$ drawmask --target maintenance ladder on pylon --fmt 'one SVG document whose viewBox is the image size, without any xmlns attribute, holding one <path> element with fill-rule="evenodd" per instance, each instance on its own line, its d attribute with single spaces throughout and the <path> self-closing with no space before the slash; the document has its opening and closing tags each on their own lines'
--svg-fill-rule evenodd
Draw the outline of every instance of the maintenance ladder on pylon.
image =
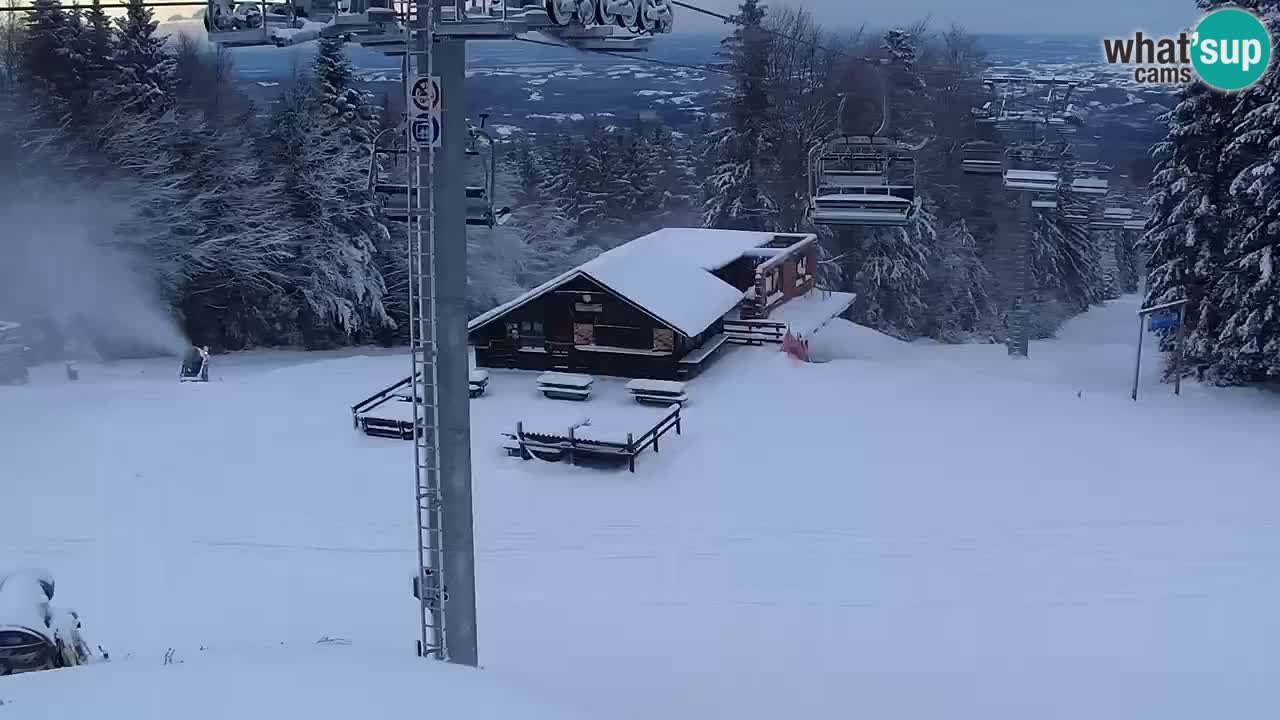
<svg viewBox="0 0 1280 720">
<path fill-rule="evenodd" d="M 433 181 L 435 156 L 432 142 L 416 143 L 411 122 L 405 122 L 406 146 L 409 150 L 411 171 L 405 207 L 411 208 L 408 219 L 409 229 L 410 338 L 415 416 L 414 450 L 416 482 L 418 542 L 418 571 L 413 590 L 419 603 L 420 619 L 419 655 L 448 659 L 444 605 L 448 595 L 443 582 L 443 528 L 438 357 L 438 325 L 435 250 L 435 209 Z M 425 58 L 426 72 L 418 75 L 429 75 L 433 68 L 431 35 L 435 12 L 434 6 L 415 33 L 411 23 L 405 23 L 406 47 L 418 40 L 418 52 L 404 56 L 404 77 L 411 77 L 412 55 Z M 405 93 L 410 95 L 412 83 L 405 82 Z M 413 97 L 407 97 L 406 107 L 413 107 Z M 420 161 L 419 152 L 426 155 L 426 163 Z"/>
</svg>

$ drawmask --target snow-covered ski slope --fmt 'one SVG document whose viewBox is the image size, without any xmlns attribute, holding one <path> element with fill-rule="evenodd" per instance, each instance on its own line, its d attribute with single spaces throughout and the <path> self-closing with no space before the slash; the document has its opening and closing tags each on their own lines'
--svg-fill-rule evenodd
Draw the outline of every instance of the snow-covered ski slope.
<svg viewBox="0 0 1280 720">
<path fill-rule="evenodd" d="M 1187 386 L 1181 399 L 1156 382 L 1154 352 L 1138 404 L 1129 400 L 1136 304 L 1128 298 L 1075 319 L 1056 340 L 1034 343 L 1030 360 L 1009 359 L 1001 346 L 905 345 L 840 321 L 813 340 L 814 356 L 852 358 L 802 366 L 774 350 L 736 348 L 691 385 L 683 435 L 664 437 L 661 453 L 641 455 L 635 475 L 507 458 L 498 433 L 558 402 L 537 398 L 532 374 L 493 372 L 488 394 L 472 402 L 481 657 L 488 677 L 471 685 L 411 657 L 414 637 L 412 463 L 409 443 L 366 438 L 353 431 L 345 408 L 408 370 L 401 355 L 258 353 L 216 358 L 208 385 L 178 384 L 175 360 L 83 368 L 80 383 L 68 383 L 57 368 L 38 369 L 30 386 L 0 390 L 0 566 L 39 563 L 58 578 L 58 599 L 80 610 L 89 638 L 112 651 L 114 665 L 0 680 L 0 698 L 20 709 L 46 689 L 68 692 L 55 716 L 114 717 L 110 711 L 182 695 L 205 675 L 215 689 L 228 668 L 303 682 L 318 663 L 314 693 L 417 693 L 428 709 L 437 686 L 485 710 L 500 692 L 530 693 L 592 718 L 982 718 L 1260 718 L 1280 715 L 1280 692 L 1273 681 L 1280 641 L 1280 483 L 1273 449 L 1280 434 L 1280 402 L 1262 393 Z M 583 411 L 618 400 L 622 383 L 602 380 Z M 310 718 L 353 717 L 342 702 L 317 702 Z M 397 706 L 371 704 L 361 717 L 400 717 Z M 223 717 L 194 702 L 183 720 Z M 161 666 L 167 648 L 188 661 L 178 668 Z M 324 635 L 350 640 L 346 646 L 315 645 Z M 284 698 L 305 691 L 281 680 Z"/>
</svg>

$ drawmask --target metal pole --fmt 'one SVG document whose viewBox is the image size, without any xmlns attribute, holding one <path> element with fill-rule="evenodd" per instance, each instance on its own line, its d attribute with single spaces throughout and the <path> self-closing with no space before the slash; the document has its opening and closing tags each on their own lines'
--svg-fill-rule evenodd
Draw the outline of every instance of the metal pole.
<svg viewBox="0 0 1280 720">
<path fill-rule="evenodd" d="M 433 51 L 436 72 L 440 79 L 442 103 L 442 146 L 436 154 L 435 185 L 436 234 L 435 255 L 439 275 L 436 280 L 439 349 L 438 362 L 439 379 L 440 455 L 443 512 L 444 584 L 448 591 L 448 660 L 455 664 L 478 666 L 470 441 L 469 350 L 467 340 L 468 313 L 467 309 L 466 164 L 465 42 L 461 39 L 439 38 Z"/>
<path fill-rule="evenodd" d="M 1179 321 L 1176 341 L 1175 362 L 1175 395 L 1180 395 L 1183 356 L 1184 352 L 1185 322 L 1185 311 L 1186 303 L 1179 305 L 1178 314 Z"/>
<path fill-rule="evenodd" d="M 1144 337 L 1144 327 L 1145 317 L 1140 313 L 1138 317 L 1139 321 L 1139 329 L 1137 345 L 1137 351 L 1131 396 L 1132 400 L 1136 402 L 1138 396 L 1138 392 L 1141 362 L 1142 349 L 1142 345 Z"/>
</svg>

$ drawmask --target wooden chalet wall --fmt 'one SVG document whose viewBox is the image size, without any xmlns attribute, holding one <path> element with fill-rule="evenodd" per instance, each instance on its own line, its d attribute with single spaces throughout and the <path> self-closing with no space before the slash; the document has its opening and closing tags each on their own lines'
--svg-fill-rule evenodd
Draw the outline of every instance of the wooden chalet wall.
<svg viewBox="0 0 1280 720">
<path fill-rule="evenodd" d="M 816 240 L 799 245 L 787 253 L 772 258 L 758 266 L 755 273 L 754 302 L 749 314 L 759 318 L 767 318 L 772 309 L 793 298 L 804 295 L 815 287 L 817 274 L 818 248 Z"/>
<path fill-rule="evenodd" d="M 475 348 L 477 366 L 483 367 L 565 371 L 638 378 L 673 379 L 677 376 L 678 360 L 697 345 L 681 334 L 585 276 L 577 276 L 558 288 L 508 311 L 472 333 L 470 339 Z"/>
</svg>

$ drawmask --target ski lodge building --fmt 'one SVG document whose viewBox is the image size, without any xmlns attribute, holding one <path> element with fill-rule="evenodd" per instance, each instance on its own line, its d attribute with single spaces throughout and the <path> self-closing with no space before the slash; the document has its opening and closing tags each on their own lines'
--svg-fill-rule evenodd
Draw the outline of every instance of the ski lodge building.
<svg viewBox="0 0 1280 720">
<path fill-rule="evenodd" d="M 817 239 L 815 235 L 704 229 L 666 228 L 623 244 L 473 319 L 467 329 L 478 367 L 565 371 L 634 378 L 683 379 L 696 375 L 727 344 L 779 343 L 787 332 L 805 337 L 852 305 L 853 295 L 816 289 Z"/>
</svg>

